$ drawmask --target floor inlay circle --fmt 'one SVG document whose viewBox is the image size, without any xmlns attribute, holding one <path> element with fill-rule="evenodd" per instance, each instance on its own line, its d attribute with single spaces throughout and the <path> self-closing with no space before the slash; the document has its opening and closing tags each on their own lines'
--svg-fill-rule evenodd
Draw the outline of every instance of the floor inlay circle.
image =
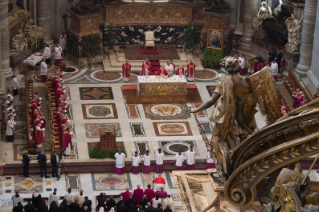
<svg viewBox="0 0 319 212">
<path fill-rule="evenodd" d="M 190 146 L 189 144 L 181 143 L 170 143 L 168 144 L 167 144 L 163 147 L 167 150 L 166 151 L 172 154 L 178 154 L 180 150 L 183 154 L 184 153 L 189 150 Z"/>
<path fill-rule="evenodd" d="M 178 115 L 182 113 L 182 108 L 176 105 L 168 104 L 159 104 L 161 105 L 156 105 L 152 107 L 151 108 L 151 112 L 154 114 L 159 115 L 165 117 L 170 117 Z"/>
<path fill-rule="evenodd" d="M 100 179 L 99 183 L 103 185 L 111 186 L 115 186 L 120 185 L 124 183 L 124 180 L 119 178 L 111 177 L 108 177 Z"/>
<path fill-rule="evenodd" d="M 109 72 L 101 71 L 97 71 L 92 74 L 93 77 L 99 80 L 107 81 L 111 81 L 118 80 L 121 78 L 121 74 L 118 72 Z"/>
</svg>

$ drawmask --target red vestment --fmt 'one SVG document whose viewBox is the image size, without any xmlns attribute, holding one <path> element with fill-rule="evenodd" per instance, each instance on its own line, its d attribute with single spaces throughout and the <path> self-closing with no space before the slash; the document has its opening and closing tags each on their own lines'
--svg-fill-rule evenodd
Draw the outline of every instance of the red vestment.
<svg viewBox="0 0 319 212">
<path fill-rule="evenodd" d="M 42 123 L 41 124 L 41 128 L 45 128 L 46 122 L 43 116 L 41 116 L 40 119 L 40 121 L 44 122 Z"/>
<path fill-rule="evenodd" d="M 129 199 L 129 195 L 132 194 L 130 191 L 126 191 L 122 193 L 123 201 L 125 202 Z"/>
<path fill-rule="evenodd" d="M 185 71 L 183 67 L 181 68 L 177 68 L 176 73 L 176 75 L 185 75 Z"/>
<path fill-rule="evenodd" d="M 36 130 L 36 144 L 38 145 L 44 143 L 44 134 L 43 130 Z"/>
<path fill-rule="evenodd" d="M 59 126 L 61 122 L 61 113 L 58 111 L 56 114 L 56 122 Z"/>
<path fill-rule="evenodd" d="M 165 191 L 158 191 L 157 193 L 159 198 L 163 198 L 161 199 L 166 198 L 167 198 L 167 192 Z"/>
<path fill-rule="evenodd" d="M 127 62 L 128 63 L 123 63 L 122 67 L 123 75 L 124 78 L 129 78 L 130 77 L 131 65 L 131 64 Z"/>
<path fill-rule="evenodd" d="M 148 197 L 146 198 L 150 201 L 152 201 L 153 197 L 154 199 L 155 194 L 153 189 L 149 188 L 145 189 L 144 194 Z"/>
<path fill-rule="evenodd" d="M 159 175 L 156 179 L 155 177 L 154 183 L 159 184 L 166 184 L 166 183 L 164 178 L 160 176 Z"/>
<path fill-rule="evenodd" d="M 163 74 L 164 75 L 168 75 L 168 73 L 166 69 L 159 68 L 157 71 L 157 75 L 159 75 Z"/>
<path fill-rule="evenodd" d="M 63 137 L 64 133 L 64 132 L 66 128 L 66 127 L 64 124 L 60 126 L 59 129 L 59 133 L 60 143 L 60 147 L 62 147 L 63 143 L 64 135 Z"/>
<path fill-rule="evenodd" d="M 135 201 L 135 205 L 138 205 L 139 203 L 143 198 L 143 189 L 139 188 L 138 188 L 134 190 L 133 193 L 133 198 Z"/>
<path fill-rule="evenodd" d="M 151 63 L 149 61 L 145 61 L 142 66 L 142 69 L 141 76 L 145 76 L 147 72 L 149 72 L 147 73 L 151 72 Z"/>
<path fill-rule="evenodd" d="M 187 65 L 187 77 L 194 77 L 195 67 L 196 69 L 196 64 L 193 62 L 189 62 Z"/>
<path fill-rule="evenodd" d="M 72 145 L 72 137 L 69 132 L 67 132 L 64 134 L 63 145 L 63 149 L 66 149 L 69 145 L 69 143 L 71 147 Z"/>
<path fill-rule="evenodd" d="M 62 89 L 58 88 L 56 91 L 56 97 L 55 95 L 56 100 L 56 104 L 58 105 L 60 96 L 64 93 L 63 92 Z"/>
</svg>

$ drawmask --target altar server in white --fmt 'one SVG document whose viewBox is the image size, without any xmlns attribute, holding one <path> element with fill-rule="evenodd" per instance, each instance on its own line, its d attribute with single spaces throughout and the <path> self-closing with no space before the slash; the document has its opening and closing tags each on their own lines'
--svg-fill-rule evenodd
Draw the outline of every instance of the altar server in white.
<svg viewBox="0 0 319 212">
<path fill-rule="evenodd" d="M 117 153 L 115 155 L 116 160 L 115 169 L 115 174 L 121 175 L 124 174 L 124 169 L 125 165 L 124 161 L 125 157 L 125 154 L 121 152 L 121 149 L 119 149 Z"/>
<path fill-rule="evenodd" d="M 194 170 L 195 168 L 195 153 L 196 153 L 193 149 L 193 145 L 191 145 L 189 150 L 186 153 L 186 164 L 187 162 L 186 170 Z"/>
<path fill-rule="evenodd" d="M 139 174 L 139 170 L 140 156 L 139 156 L 137 151 L 136 150 L 134 155 L 132 155 L 132 168 L 131 172 L 134 174 Z"/>
<path fill-rule="evenodd" d="M 15 129 L 16 122 L 13 120 L 13 116 L 11 115 L 8 116 L 8 117 L 6 129 L 7 142 L 12 142 L 14 141 Z"/>
<path fill-rule="evenodd" d="M 61 64 L 62 60 L 62 50 L 63 52 L 62 48 L 61 48 L 59 43 L 57 43 L 55 49 L 55 65 L 58 66 Z"/>
<path fill-rule="evenodd" d="M 43 58 L 40 66 L 41 68 L 40 74 L 41 76 L 41 81 L 45 83 L 46 81 L 47 83 L 47 71 L 48 67 L 45 61 L 45 58 Z"/>
<path fill-rule="evenodd" d="M 211 155 L 209 151 L 210 150 L 207 150 L 206 159 L 206 163 L 207 161 L 206 165 L 206 169 L 215 168 L 215 165 Z"/>
<path fill-rule="evenodd" d="M 158 174 L 163 172 L 163 166 L 164 154 L 162 152 L 161 148 L 159 148 L 157 153 L 154 151 L 156 163 L 155 169 L 155 173 L 159 173 Z"/>
<path fill-rule="evenodd" d="M 146 150 L 146 153 L 144 155 L 144 160 L 143 173 L 145 174 L 149 174 L 151 171 L 151 163 L 150 165 L 151 155 L 149 154 L 149 150 Z"/>
<path fill-rule="evenodd" d="M 48 205 L 52 205 L 51 204 L 54 200 L 57 204 L 58 206 L 59 204 L 60 197 L 61 196 L 57 195 L 57 188 L 54 188 L 54 192 L 50 194 L 48 201 Z"/>
<path fill-rule="evenodd" d="M 175 159 L 176 161 L 175 166 L 175 170 L 183 170 L 183 163 L 185 159 L 184 155 L 181 153 L 181 152 L 180 150 L 178 154 L 176 154 Z"/>
<path fill-rule="evenodd" d="M 51 64 L 51 49 L 49 45 L 47 43 L 46 45 L 43 52 L 43 56 L 45 59 L 46 64 Z"/>
</svg>

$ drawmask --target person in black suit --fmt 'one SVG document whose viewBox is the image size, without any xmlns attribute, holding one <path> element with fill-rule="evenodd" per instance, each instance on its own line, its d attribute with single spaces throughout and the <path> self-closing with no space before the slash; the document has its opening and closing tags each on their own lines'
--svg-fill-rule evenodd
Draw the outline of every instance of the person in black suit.
<svg viewBox="0 0 319 212">
<path fill-rule="evenodd" d="M 124 206 L 124 202 L 121 202 L 121 204 L 118 208 L 117 206 L 117 212 L 128 212 L 128 207 Z"/>
<path fill-rule="evenodd" d="M 139 203 L 139 205 L 141 205 L 145 210 L 145 207 L 149 201 L 148 200 L 146 195 L 144 193 L 143 198 Z"/>
<path fill-rule="evenodd" d="M 154 212 L 154 209 L 151 203 L 152 202 L 147 202 L 147 204 L 144 209 L 145 211 L 146 212 Z"/>
<path fill-rule="evenodd" d="M 53 152 L 51 156 L 51 160 L 52 172 L 52 177 L 57 177 L 59 180 L 59 176 L 57 170 L 57 156 L 56 158 L 57 153 L 55 152 Z"/>
<path fill-rule="evenodd" d="M 23 155 L 23 160 L 22 158 L 23 166 L 23 173 L 24 177 L 29 177 L 29 168 L 30 158 L 28 154 L 28 151 L 25 151 Z"/>
<path fill-rule="evenodd" d="M 154 209 L 154 212 L 163 212 L 162 204 L 160 203 L 158 203 L 158 207 Z"/>
<path fill-rule="evenodd" d="M 280 69 L 281 63 L 283 56 L 281 51 L 279 48 L 279 51 L 277 53 L 275 59 L 276 57 L 276 62 L 278 65 L 278 73 L 280 73 Z"/>
<path fill-rule="evenodd" d="M 114 207 L 112 208 L 116 207 L 116 202 L 113 198 L 113 196 L 110 196 L 110 199 L 106 201 L 106 205 L 107 209 L 105 210 L 110 211 L 111 208 Z"/>
<path fill-rule="evenodd" d="M 79 212 L 80 210 L 80 205 L 78 204 L 78 200 L 79 199 L 75 198 L 73 203 L 71 203 L 69 207 L 70 211 L 71 212 Z"/>
<path fill-rule="evenodd" d="M 41 177 L 45 176 L 43 177 L 48 178 L 47 173 L 47 169 L 46 164 L 47 160 L 46 155 L 45 156 L 43 151 L 40 151 L 42 152 L 38 155 L 37 159 L 39 163 L 40 167 L 40 173 Z M 44 176 L 43 174 L 44 171 Z"/>
<path fill-rule="evenodd" d="M 92 211 L 92 201 L 88 199 L 88 196 L 85 196 L 85 200 L 83 204 L 82 205 L 82 210 L 84 210 L 84 207 L 87 206 L 87 211 L 90 212 Z"/>
<path fill-rule="evenodd" d="M 29 198 L 28 203 L 28 204 L 24 206 L 24 211 L 27 212 L 34 212 L 35 210 L 35 206 L 33 205 L 31 200 Z"/>
</svg>

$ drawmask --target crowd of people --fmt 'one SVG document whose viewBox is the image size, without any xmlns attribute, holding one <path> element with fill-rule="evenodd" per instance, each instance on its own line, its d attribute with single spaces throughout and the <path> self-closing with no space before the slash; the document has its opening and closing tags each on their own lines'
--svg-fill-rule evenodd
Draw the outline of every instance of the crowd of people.
<svg viewBox="0 0 319 212">
<path fill-rule="evenodd" d="M 71 154 L 72 140 L 73 134 L 71 131 L 72 126 L 68 117 L 67 110 L 67 94 L 65 86 L 63 84 L 63 76 L 59 68 L 55 73 L 50 82 L 47 86 L 48 90 L 48 95 L 51 109 L 50 114 L 50 119 L 54 121 L 54 127 L 52 128 L 57 128 L 57 131 L 52 130 L 51 135 L 55 145 L 54 149 L 63 149 L 66 156 L 68 156 Z"/>
<path fill-rule="evenodd" d="M 42 212 L 92 212 L 92 201 L 88 197 L 83 194 L 82 188 L 77 196 L 73 194 L 71 188 L 68 188 L 68 191 L 62 199 L 60 195 L 57 194 L 57 188 L 54 188 L 53 192 L 49 195 L 47 203 L 46 202 L 37 189 L 32 195 L 32 199 L 27 199 L 27 204 L 23 206 L 24 199 L 20 196 L 18 189 L 12 197 L 13 207 L 13 212 L 35 212 L 33 211 Z M 60 204 L 60 200 L 63 200 L 61 202 Z"/>
<path fill-rule="evenodd" d="M 137 186 L 132 192 L 127 187 L 125 192 L 121 193 L 117 201 L 112 195 L 108 196 L 104 193 L 99 194 L 96 199 L 96 211 L 101 212 L 151 212 L 174 212 L 174 202 L 171 196 L 165 190 L 165 179 L 159 175 L 154 181 L 155 188 L 152 189 L 150 183 L 145 190 L 141 189 L 139 183 Z M 62 198 L 57 192 L 57 188 L 54 188 L 53 193 L 51 193 L 47 199 L 42 197 L 38 190 L 36 189 L 31 198 L 24 200 L 19 193 L 19 190 L 16 190 L 14 195 L 12 196 L 13 212 L 33 212 L 37 210 L 37 212 L 92 212 L 92 201 L 84 194 L 82 188 L 77 195 L 73 194 L 71 188 L 68 188 L 67 192 Z M 23 206 L 24 201 L 29 202 Z"/>
<path fill-rule="evenodd" d="M 167 76 L 167 77 L 175 75 L 182 77 L 183 76 L 187 77 L 188 81 L 192 82 L 194 81 L 194 77 L 196 65 L 192 58 L 191 58 L 187 64 L 186 72 L 185 74 L 185 69 L 181 64 L 176 70 L 176 66 L 171 59 L 166 63 L 168 64 L 163 65 L 156 70 L 155 75 L 160 76 Z M 122 65 L 122 72 L 123 80 L 124 82 L 128 82 L 130 77 L 131 67 L 131 65 L 127 59 L 126 59 L 124 63 Z M 152 74 L 152 63 L 146 58 L 142 65 L 141 76 L 148 76 Z"/>
<path fill-rule="evenodd" d="M 191 145 L 189 150 L 187 150 L 184 155 L 180 150 L 175 156 L 175 170 L 195 170 L 195 158 L 196 152 L 193 148 L 193 145 Z M 116 160 L 114 173 L 119 175 L 124 174 L 125 170 L 125 159 L 126 155 L 119 149 L 117 153 L 114 156 Z M 163 173 L 164 169 L 163 167 L 164 161 L 164 154 L 161 148 L 157 148 L 157 152 L 154 148 L 155 167 L 154 169 L 157 174 Z M 140 156 L 136 150 L 134 153 L 132 151 L 131 162 L 132 160 L 131 174 L 139 174 L 141 161 Z M 143 157 L 143 167 L 142 169 L 144 174 L 148 174 L 151 173 L 151 155 L 148 149 Z M 206 160 L 206 167 L 207 169 L 215 167 L 212 157 L 209 151 L 207 151 Z M 186 166 L 183 165 L 186 161 Z"/>
</svg>

